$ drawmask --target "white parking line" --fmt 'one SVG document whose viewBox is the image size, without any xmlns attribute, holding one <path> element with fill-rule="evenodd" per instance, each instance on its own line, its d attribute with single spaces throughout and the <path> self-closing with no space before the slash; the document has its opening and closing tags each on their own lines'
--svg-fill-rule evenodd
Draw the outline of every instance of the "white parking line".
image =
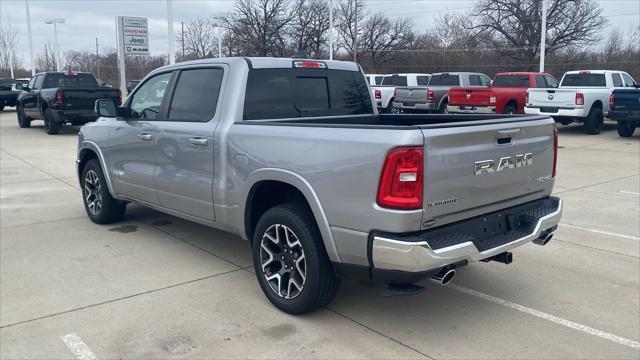
<svg viewBox="0 0 640 360">
<path fill-rule="evenodd" d="M 91 360 L 96 359 L 95 355 L 82 339 L 75 333 L 71 333 L 61 337 L 62 340 L 69 349 L 78 359 L 83 360 Z"/>
<path fill-rule="evenodd" d="M 640 196 L 640 193 L 636 192 L 624 191 L 620 191 L 620 193 L 622 193 L 636 195 Z"/>
<path fill-rule="evenodd" d="M 561 222 L 560 226 L 563 227 L 581 230 L 596 233 L 612 236 L 628 239 L 633 240 L 640 241 L 640 237 L 609 232 L 595 229 L 586 228 L 570 224 L 562 223 Z"/>
<path fill-rule="evenodd" d="M 462 286 L 451 284 L 447 286 L 456 290 L 469 295 L 481 298 L 490 302 L 504 306 L 560 325 L 580 331 L 614 342 L 636 349 L 640 349 L 640 342 L 635 341 L 612 334 L 584 325 L 527 307 L 471 289 Z"/>
</svg>

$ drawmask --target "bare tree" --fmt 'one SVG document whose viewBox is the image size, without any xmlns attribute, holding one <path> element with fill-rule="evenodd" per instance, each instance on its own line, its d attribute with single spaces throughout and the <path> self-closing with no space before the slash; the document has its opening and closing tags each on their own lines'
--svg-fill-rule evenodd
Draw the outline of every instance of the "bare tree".
<svg viewBox="0 0 640 360">
<path fill-rule="evenodd" d="M 479 0 L 474 9 L 475 25 L 473 29 L 486 31 L 493 36 L 487 38 L 500 54 L 504 55 L 516 60 L 525 61 L 530 64 L 540 55 L 541 15 L 543 10 L 547 12 L 547 30 L 546 53 L 550 55 L 558 51 L 577 45 L 588 45 L 599 40 L 599 34 L 607 23 L 607 19 L 602 16 L 602 9 L 594 0 L 549 0 L 548 9 L 541 9 L 542 0 Z"/>
<path fill-rule="evenodd" d="M 329 12 L 329 6 L 327 0 L 296 0 L 291 11 L 292 21 L 287 33 L 291 39 L 294 50 L 304 50 L 312 57 L 319 57 L 323 48 L 327 46 L 328 41 L 329 19 L 327 15 Z"/>
<path fill-rule="evenodd" d="M 38 53 L 35 59 L 35 67 L 40 71 L 56 71 L 56 62 L 58 58 L 56 55 L 55 47 L 53 43 L 48 40 L 44 45 L 43 52 Z"/>
<path fill-rule="evenodd" d="M 0 69 L 8 69 L 20 66 L 18 59 L 16 56 L 15 51 L 19 42 L 18 36 L 20 32 L 19 26 L 13 24 L 10 19 L 0 21 Z"/>
<path fill-rule="evenodd" d="M 360 47 L 357 44 L 359 35 L 363 29 L 364 19 L 367 13 L 364 2 L 364 0 L 341 0 L 338 4 L 335 13 L 339 40 L 341 48 L 347 51 L 350 56 L 356 58 L 357 53 L 356 49 Z"/>
<path fill-rule="evenodd" d="M 361 49 L 370 56 L 371 64 L 376 65 L 393 55 L 392 51 L 406 49 L 409 47 L 415 38 L 413 25 L 409 19 L 391 19 L 381 12 L 378 12 L 369 17 L 364 21 L 361 39 Z"/>
<path fill-rule="evenodd" d="M 217 50 L 217 33 L 216 29 L 217 23 L 215 19 L 211 18 L 204 19 L 202 18 L 198 18 L 191 21 L 185 26 L 184 33 L 180 32 L 177 36 L 177 41 L 185 48 L 185 60 L 201 59 L 211 57 L 213 57 L 214 51 Z M 184 40 L 184 44 L 182 44 L 183 38 Z"/>
<path fill-rule="evenodd" d="M 283 56 L 286 52 L 285 28 L 289 25 L 292 19 L 292 14 L 288 10 L 288 0 L 236 0 L 234 9 L 222 20 L 230 35 L 226 38 L 231 42 L 226 45 L 233 54 L 251 56 Z"/>
</svg>

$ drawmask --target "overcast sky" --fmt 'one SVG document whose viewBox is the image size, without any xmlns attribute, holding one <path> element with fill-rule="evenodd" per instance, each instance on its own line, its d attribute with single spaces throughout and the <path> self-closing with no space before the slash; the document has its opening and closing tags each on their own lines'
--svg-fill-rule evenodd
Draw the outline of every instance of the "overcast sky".
<svg viewBox="0 0 640 360">
<path fill-rule="evenodd" d="M 97 37 L 100 47 L 115 47 L 115 17 L 119 15 L 147 17 L 149 21 L 149 36 L 150 53 L 158 55 L 167 53 L 168 43 L 165 0 L 65 0 L 29 0 L 33 37 L 34 53 L 39 53 L 47 41 L 54 41 L 53 26 L 44 23 L 45 18 L 64 18 L 66 23 L 58 26 L 58 34 L 60 45 L 63 51 L 74 49 L 89 49 L 95 51 L 95 41 Z M 467 11 L 474 2 L 470 0 L 455 1 L 451 0 L 365 0 L 370 12 L 383 11 L 391 17 L 406 17 L 412 19 L 419 31 L 429 28 L 439 13 L 454 11 Z M 194 18 L 225 13 L 233 7 L 234 0 L 173 0 L 175 32 L 179 32 L 181 21 L 187 22 Z M 640 0 L 598 0 L 603 9 L 603 14 L 610 19 L 609 26 L 628 30 L 640 25 Z M 17 55 L 22 58 L 23 66 L 28 66 L 29 59 L 25 0 L 0 0 L 0 20 L 4 23 L 10 22 L 20 28 L 20 34 Z"/>
</svg>

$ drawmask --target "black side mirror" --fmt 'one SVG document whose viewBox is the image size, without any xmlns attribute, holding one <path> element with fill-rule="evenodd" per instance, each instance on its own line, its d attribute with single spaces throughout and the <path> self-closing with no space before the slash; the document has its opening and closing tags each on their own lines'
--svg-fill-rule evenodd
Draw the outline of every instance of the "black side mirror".
<svg viewBox="0 0 640 360">
<path fill-rule="evenodd" d="M 16 89 L 24 91 L 28 91 L 32 90 L 27 86 L 29 85 L 18 85 L 20 84 L 16 85 Z"/>
<path fill-rule="evenodd" d="M 117 113 L 116 106 L 114 100 L 110 99 L 98 99 L 95 103 L 94 112 L 100 117 L 117 117 Z"/>
</svg>

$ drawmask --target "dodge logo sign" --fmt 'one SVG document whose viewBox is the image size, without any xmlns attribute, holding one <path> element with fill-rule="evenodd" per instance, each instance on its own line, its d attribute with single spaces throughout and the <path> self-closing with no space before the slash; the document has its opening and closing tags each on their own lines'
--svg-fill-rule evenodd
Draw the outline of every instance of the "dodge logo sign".
<svg viewBox="0 0 640 360">
<path fill-rule="evenodd" d="M 549 94 L 548 97 L 549 100 L 553 100 L 554 98 L 553 94 Z"/>
<path fill-rule="evenodd" d="M 471 97 L 471 94 L 469 93 L 467 95 L 466 93 L 466 98 L 468 101 Z"/>
</svg>

